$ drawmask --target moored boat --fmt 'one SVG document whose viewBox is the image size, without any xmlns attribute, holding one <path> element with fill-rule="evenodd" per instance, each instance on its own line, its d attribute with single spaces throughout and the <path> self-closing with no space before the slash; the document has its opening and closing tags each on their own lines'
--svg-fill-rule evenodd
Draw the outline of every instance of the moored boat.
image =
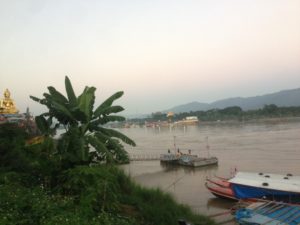
<svg viewBox="0 0 300 225">
<path fill-rule="evenodd" d="M 244 225 L 295 225 L 300 224 L 300 205 L 296 205 L 279 202 L 269 201 L 258 201 L 248 205 L 247 207 L 239 209 L 235 213 L 235 217 L 239 224 Z"/>
<path fill-rule="evenodd" d="M 284 175 L 278 174 L 264 173 L 242 172 L 238 172 L 233 178 L 229 179 L 236 197 L 239 199 L 252 198 L 263 198 L 280 201 L 289 202 L 293 203 L 300 202 L 300 176 L 294 176 L 291 174 Z"/>
<path fill-rule="evenodd" d="M 228 185 L 224 185 L 217 182 L 215 182 L 209 179 L 207 179 L 207 181 L 205 184 L 206 188 L 214 195 L 217 197 L 222 198 L 233 200 L 237 200 L 231 187 L 229 183 L 226 184 Z"/>
<path fill-rule="evenodd" d="M 169 154 L 161 154 L 160 157 L 160 161 L 164 163 L 172 163 L 177 164 L 179 160 L 180 156 L 177 154 L 167 153 Z"/>
<path fill-rule="evenodd" d="M 180 165 L 196 167 L 199 167 L 211 165 L 218 164 L 218 159 L 215 157 L 198 157 L 197 155 L 193 155 L 183 154 L 185 155 L 181 155 L 178 162 Z"/>
<path fill-rule="evenodd" d="M 294 176 L 291 174 L 284 175 L 276 174 L 270 174 L 247 172 L 237 172 L 235 176 L 227 180 L 217 178 L 213 179 L 208 179 L 206 186 L 214 195 L 218 194 L 219 197 L 227 197 L 229 190 L 234 194 L 230 198 L 240 199 L 257 198 L 261 198 L 280 201 L 294 203 L 300 203 L 300 176 Z"/>
</svg>

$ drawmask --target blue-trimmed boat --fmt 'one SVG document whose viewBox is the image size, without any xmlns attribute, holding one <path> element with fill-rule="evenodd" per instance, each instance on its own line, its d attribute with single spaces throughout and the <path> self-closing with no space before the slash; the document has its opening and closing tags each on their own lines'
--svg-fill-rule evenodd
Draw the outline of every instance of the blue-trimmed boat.
<svg viewBox="0 0 300 225">
<path fill-rule="evenodd" d="M 294 205 L 280 202 L 268 201 L 259 201 L 249 205 L 248 207 L 237 210 L 235 214 L 235 217 L 239 224 L 244 225 L 300 225 L 300 205 Z"/>
<path fill-rule="evenodd" d="M 278 174 L 264 173 L 242 172 L 238 172 L 234 177 L 229 180 L 230 183 L 235 196 L 237 199 L 258 198 L 263 198 L 271 200 L 281 201 L 291 203 L 300 203 L 300 176 L 294 176 L 291 174 L 282 175 Z"/>
<path fill-rule="evenodd" d="M 232 178 L 228 179 L 215 178 L 213 179 L 207 179 L 206 187 L 216 196 L 234 199 L 262 198 L 271 200 L 287 202 L 288 203 L 300 203 L 300 176 L 295 176 L 291 174 L 282 175 L 278 174 L 264 173 L 242 172 L 237 172 Z"/>
</svg>

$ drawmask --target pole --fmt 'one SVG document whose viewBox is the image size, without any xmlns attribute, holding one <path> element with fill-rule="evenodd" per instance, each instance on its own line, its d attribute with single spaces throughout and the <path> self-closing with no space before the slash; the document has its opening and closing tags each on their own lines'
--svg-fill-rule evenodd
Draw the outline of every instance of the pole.
<svg viewBox="0 0 300 225">
<path fill-rule="evenodd" d="M 176 136 L 174 136 L 174 149 L 176 155 Z"/>
<path fill-rule="evenodd" d="M 209 146 L 208 141 L 208 135 L 206 138 L 206 146 L 208 157 L 210 158 Z"/>
</svg>

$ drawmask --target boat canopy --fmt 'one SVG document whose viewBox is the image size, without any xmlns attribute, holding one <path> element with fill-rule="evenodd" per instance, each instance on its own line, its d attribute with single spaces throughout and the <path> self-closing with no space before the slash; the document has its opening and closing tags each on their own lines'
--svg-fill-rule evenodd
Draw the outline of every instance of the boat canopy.
<svg viewBox="0 0 300 225">
<path fill-rule="evenodd" d="M 229 179 L 229 181 L 233 186 L 234 187 L 239 187 L 243 186 L 243 189 L 248 189 L 252 187 L 268 190 L 283 192 L 291 192 L 295 193 L 300 194 L 300 176 L 294 176 L 291 174 L 284 175 L 267 173 L 263 173 L 241 172 L 237 172 L 237 173 L 233 178 Z"/>
</svg>

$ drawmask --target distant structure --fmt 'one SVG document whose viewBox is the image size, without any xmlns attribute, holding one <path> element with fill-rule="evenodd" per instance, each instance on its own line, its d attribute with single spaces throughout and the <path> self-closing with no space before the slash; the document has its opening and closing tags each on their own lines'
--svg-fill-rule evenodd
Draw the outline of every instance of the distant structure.
<svg viewBox="0 0 300 225">
<path fill-rule="evenodd" d="M 4 98 L 0 100 L 0 114 L 18 114 L 19 112 L 19 111 L 16 107 L 13 99 L 10 98 L 10 93 L 8 89 L 6 89 L 4 93 Z"/>
<path fill-rule="evenodd" d="M 173 121 L 174 113 L 172 112 L 168 112 L 167 114 L 168 122 L 171 123 Z"/>
<path fill-rule="evenodd" d="M 32 115 L 30 113 L 29 108 L 27 108 L 26 113 L 19 113 L 19 111 L 16 107 L 14 100 L 11 97 L 10 91 L 7 88 L 4 93 L 4 98 L 0 99 L 0 126 L 1 124 L 10 123 L 15 124 L 19 127 L 24 129 L 30 136 L 36 136 L 40 134 L 34 119 Z M 31 140 L 33 143 L 38 142 L 35 140 Z"/>
<path fill-rule="evenodd" d="M 176 126 L 185 125 L 198 125 L 199 123 L 198 117 L 196 116 L 188 116 L 190 117 L 186 117 L 185 119 L 177 121 L 173 124 Z"/>
</svg>

